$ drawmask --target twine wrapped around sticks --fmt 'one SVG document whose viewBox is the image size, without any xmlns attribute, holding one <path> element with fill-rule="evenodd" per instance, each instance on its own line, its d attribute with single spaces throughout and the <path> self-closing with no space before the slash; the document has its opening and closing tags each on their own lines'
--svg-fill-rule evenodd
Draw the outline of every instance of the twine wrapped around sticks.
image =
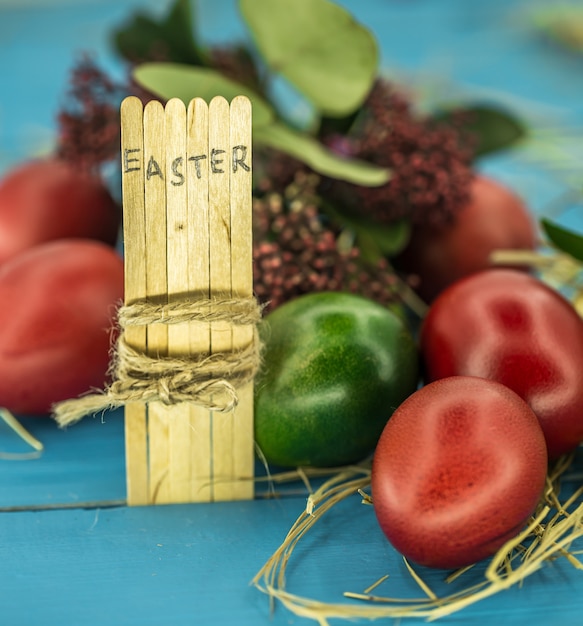
<svg viewBox="0 0 583 626">
<path fill-rule="evenodd" d="M 256 327 L 261 318 L 262 307 L 252 298 L 212 298 L 197 300 L 180 300 L 167 304 L 155 304 L 144 301 L 120 307 L 118 314 L 120 333 L 114 350 L 110 368 L 112 383 L 103 390 L 58 403 L 53 408 L 53 415 L 60 426 L 71 425 L 87 415 L 123 406 L 129 402 L 160 402 L 166 405 L 188 402 L 204 406 L 210 410 L 227 412 L 235 408 L 238 402 L 237 388 L 253 380 L 260 363 L 260 344 Z M 245 348 L 229 352 L 223 351 L 204 355 L 156 357 L 150 356 L 131 347 L 125 339 L 123 330 L 131 326 L 155 324 L 187 324 L 198 323 L 228 322 L 233 325 L 253 325 L 253 341 Z"/>
</svg>

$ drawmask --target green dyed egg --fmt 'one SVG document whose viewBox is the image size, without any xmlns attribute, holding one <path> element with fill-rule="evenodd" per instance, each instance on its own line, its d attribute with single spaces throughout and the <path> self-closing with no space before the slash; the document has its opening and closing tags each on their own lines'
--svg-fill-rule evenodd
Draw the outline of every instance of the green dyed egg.
<svg viewBox="0 0 583 626">
<path fill-rule="evenodd" d="M 302 296 L 278 308 L 263 320 L 260 332 L 264 345 L 263 364 L 255 383 L 255 441 L 271 465 L 333 467 L 360 461 L 372 452 L 387 421 L 399 404 L 415 390 L 418 382 L 418 355 L 415 343 L 404 322 L 392 312 L 371 300 L 345 293 L 325 292 Z"/>
</svg>

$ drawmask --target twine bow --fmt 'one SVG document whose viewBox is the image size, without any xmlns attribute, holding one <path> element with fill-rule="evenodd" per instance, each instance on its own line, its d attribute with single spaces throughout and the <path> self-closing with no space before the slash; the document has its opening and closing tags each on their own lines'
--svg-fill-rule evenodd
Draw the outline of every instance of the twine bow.
<svg viewBox="0 0 583 626">
<path fill-rule="evenodd" d="M 204 406 L 210 410 L 227 412 L 235 408 L 238 402 L 237 388 L 253 380 L 260 363 L 260 350 L 256 327 L 261 318 L 262 307 L 253 299 L 214 298 L 193 301 L 182 300 L 163 305 L 143 302 L 122 306 L 118 312 L 118 323 L 121 331 L 115 347 L 109 371 L 112 381 L 104 390 L 99 390 L 77 398 L 63 401 L 53 406 L 53 414 L 59 425 L 66 426 L 76 422 L 86 415 L 123 406 L 129 402 L 160 402 L 166 405 L 188 402 Z M 181 357 L 166 356 L 160 357 L 148 355 L 127 344 L 123 330 L 131 326 L 157 324 L 213 323 L 224 321 L 236 326 L 253 325 L 253 341 L 246 347 L 239 350 Z"/>
</svg>

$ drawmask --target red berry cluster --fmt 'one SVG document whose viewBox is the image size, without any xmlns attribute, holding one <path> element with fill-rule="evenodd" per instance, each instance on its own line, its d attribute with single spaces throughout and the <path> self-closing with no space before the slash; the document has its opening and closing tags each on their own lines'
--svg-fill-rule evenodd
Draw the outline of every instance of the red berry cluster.
<svg viewBox="0 0 583 626">
<path fill-rule="evenodd" d="M 350 245 L 343 249 L 340 244 L 342 234 L 324 223 L 315 201 L 314 190 L 317 184 L 317 177 L 299 173 L 295 182 L 288 186 L 283 194 L 273 192 L 254 200 L 254 224 L 255 234 L 254 259 L 254 283 L 256 295 L 261 302 L 268 303 L 269 308 L 274 309 L 285 302 L 303 294 L 320 291 L 346 291 L 359 294 L 382 303 L 387 304 L 398 299 L 398 281 L 385 259 L 371 266 L 362 259 L 359 249 Z"/>
<path fill-rule="evenodd" d="M 342 290 L 360 294 L 384 304 L 398 300 L 401 284 L 387 261 L 382 259 L 372 265 L 363 259 L 361 252 L 319 209 L 319 198 L 360 213 L 383 224 L 405 217 L 414 223 L 441 222 L 448 219 L 466 201 L 471 177 L 470 152 L 461 144 L 459 134 L 449 127 L 434 128 L 429 121 L 416 119 L 406 98 L 384 81 L 378 80 L 349 135 L 329 135 L 323 138 L 336 151 L 390 167 L 393 172 L 392 180 L 382 187 L 369 188 L 317 177 L 305 165 L 282 153 L 258 147 L 254 157 L 255 181 L 255 212 L 254 280 L 257 297 L 272 309 L 297 296 L 316 291 Z M 86 57 L 73 70 L 67 108 L 59 114 L 60 131 L 59 155 L 86 169 L 95 171 L 105 162 L 119 158 L 119 103 L 124 95 L 133 93 L 148 100 L 135 86 L 117 86 Z M 259 81 L 252 63 L 241 52 L 216 49 L 211 53 L 212 63 L 226 73 L 245 73 L 249 84 Z"/>
<path fill-rule="evenodd" d="M 471 166 L 472 152 L 471 139 L 450 125 L 438 125 L 431 120 L 414 116 L 409 100 L 389 82 L 379 79 L 371 91 L 356 122 L 348 136 L 330 136 L 323 138 L 332 149 L 391 169 L 392 177 L 386 185 L 368 188 L 328 179 L 323 182 L 321 193 L 344 205 L 346 209 L 385 224 L 404 218 L 415 224 L 442 223 L 450 221 L 456 211 L 467 202 L 469 195 L 469 184 L 473 175 Z"/>
<path fill-rule="evenodd" d="M 73 69 L 65 108 L 61 110 L 58 116 L 59 133 L 57 155 L 64 160 L 75 163 L 76 167 L 89 171 L 95 171 L 101 164 L 118 158 L 120 142 L 119 104 L 123 95 L 122 89 L 117 85 L 88 57 L 84 57 Z"/>
<path fill-rule="evenodd" d="M 76 63 L 71 72 L 68 91 L 65 95 L 65 102 L 57 118 L 59 133 L 57 148 L 57 155 L 64 160 L 75 163 L 77 167 L 94 172 L 104 163 L 119 159 L 120 133 L 119 105 L 125 95 L 136 95 L 145 103 L 154 97 L 151 93 L 147 92 L 130 77 L 127 84 L 116 84 L 98 66 L 90 57 L 84 56 Z M 259 92 L 263 92 L 259 75 L 252 58 L 244 47 L 223 48 L 215 47 L 209 49 L 209 65 L 226 76 L 245 84 Z M 163 61 L 168 59 L 161 46 L 155 45 L 148 52 L 147 57 L 139 61 Z M 138 59 L 132 59 L 137 63 Z"/>
</svg>

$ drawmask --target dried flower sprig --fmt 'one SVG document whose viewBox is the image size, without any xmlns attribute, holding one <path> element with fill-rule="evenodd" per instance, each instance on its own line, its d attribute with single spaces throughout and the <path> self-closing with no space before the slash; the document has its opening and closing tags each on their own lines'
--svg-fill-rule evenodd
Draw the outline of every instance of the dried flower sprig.
<svg viewBox="0 0 583 626">
<path fill-rule="evenodd" d="M 57 150 L 58 156 L 89 172 L 96 172 L 102 164 L 118 157 L 120 146 L 119 104 L 126 91 L 123 86 L 115 83 L 97 65 L 90 57 L 84 56 L 72 70 L 70 81 L 70 88 L 66 96 L 66 101 L 58 116 L 59 132 Z"/>
<path fill-rule="evenodd" d="M 330 179 L 323 180 L 321 193 L 345 205 L 348 210 L 384 224 L 405 218 L 415 224 L 442 223 L 450 221 L 469 198 L 469 185 L 472 178 L 473 141 L 471 137 L 450 125 L 442 125 L 414 114 L 410 100 L 391 83 L 383 79 L 378 78 L 348 136 L 330 135 L 322 139 L 337 152 L 391 168 L 393 174 L 389 182 L 379 187 L 366 188 Z"/>
<path fill-rule="evenodd" d="M 297 296 L 316 291 L 342 290 L 361 294 L 385 305 L 398 300 L 398 292 L 404 288 L 384 258 L 373 264 L 365 262 L 358 247 L 352 244 L 342 246 L 341 230 L 321 214 L 317 192 L 319 178 L 310 174 L 304 166 L 283 154 L 272 151 L 258 151 L 254 219 L 255 225 L 254 278 L 257 297 L 272 309 Z M 119 100 L 131 89 L 113 83 L 90 58 L 83 58 L 72 73 L 68 107 L 60 113 L 59 156 L 75 161 L 87 170 L 97 171 L 102 164 L 119 157 Z M 218 55 L 225 62 L 225 52 Z"/>
<path fill-rule="evenodd" d="M 72 162 L 86 171 L 96 172 L 103 164 L 119 158 L 120 136 L 120 124 L 119 107 L 122 99 L 128 95 L 136 95 L 146 102 L 154 97 L 147 92 L 130 77 L 127 82 L 115 82 L 98 65 L 92 57 L 84 55 L 76 62 L 71 71 L 68 90 L 65 94 L 63 104 L 57 116 L 58 133 L 56 153 L 60 158 Z M 262 89 L 259 75 L 255 63 L 245 48 L 241 47 L 228 48 L 213 47 L 208 50 L 209 66 L 232 78 L 237 77 L 239 81 L 261 93 Z M 165 60 L 165 55 L 155 46 L 142 61 Z"/>
<path fill-rule="evenodd" d="M 359 249 L 353 246 L 342 247 L 341 232 L 322 216 L 318 208 L 318 200 L 315 191 L 319 179 L 314 175 L 298 172 L 294 182 L 281 193 L 273 192 L 255 200 L 254 208 L 255 238 L 257 242 L 254 251 L 254 282 L 256 294 L 260 301 L 268 302 L 271 310 L 297 296 L 316 291 L 347 291 L 367 297 L 385 305 L 398 301 L 402 286 L 386 260 L 381 258 L 376 264 L 368 264 L 361 257 Z"/>
</svg>

